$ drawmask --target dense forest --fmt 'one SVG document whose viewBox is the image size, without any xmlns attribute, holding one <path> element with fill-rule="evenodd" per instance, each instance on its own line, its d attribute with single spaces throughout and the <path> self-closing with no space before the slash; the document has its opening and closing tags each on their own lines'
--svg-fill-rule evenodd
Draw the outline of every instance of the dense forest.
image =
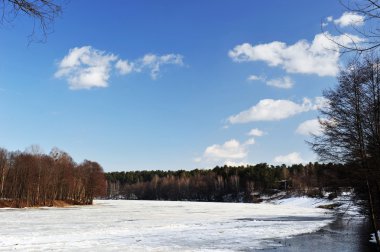
<svg viewBox="0 0 380 252">
<path fill-rule="evenodd" d="M 54 148 L 49 155 L 39 153 L 33 149 L 25 152 L 9 152 L 4 149 L 0 149 L 0 206 L 16 207 L 35 206 L 51 206 L 58 203 L 73 204 L 91 204 L 95 196 L 104 196 L 106 191 L 106 183 L 104 173 L 102 168 L 98 163 L 86 160 L 80 164 L 76 164 L 70 156 L 65 152 Z"/>
<path fill-rule="evenodd" d="M 114 172 L 106 173 L 107 183 L 107 198 L 114 198 L 157 200 L 183 200 L 206 201 L 228 201 L 251 202 L 259 201 L 259 194 L 271 194 L 281 191 L 285 191 L 313 196 L 321 196 L 324 191 L 334 192 L 342 188 L 354 188 L 359 192 L 363 191 L 365 185 L 358 167 L 353 165 L 310 163 L 306 165 L 301 164 L 289 166 L 284 165 L 274 166 L 264 163 L 255 165 L 235 167 L 225 166 L 208 170 L 174 171 L 146 171 Z"/>
</svg>

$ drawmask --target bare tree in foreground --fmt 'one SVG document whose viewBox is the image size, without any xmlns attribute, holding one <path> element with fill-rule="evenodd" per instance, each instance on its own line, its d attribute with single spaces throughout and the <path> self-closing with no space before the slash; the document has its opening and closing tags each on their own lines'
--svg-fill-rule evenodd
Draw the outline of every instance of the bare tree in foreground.
<svg viewBox="0 0 380 252">
<path fill-rule="evenodd" d="M 1 22 L 3 24 L 12 22 L 16 18 L 20 15 L 25 15 L 31 18 L 33 22 L 33 28 L 31 33 L 29 36 L 30 41 L 36 38 L 36 31 L 38 30 L 42 33 L 42 37 L 39 41 L 45 41 L 48 33 L 52 32 L 52 26 L 56 18 L 61 14 L 62 10 L 62 5 L 58 3 L 61 0 L 0 0 Z"/>
<path fill-rule="evenodd" d="M 323 130 L 323 134 L 319 136 L 314 136 L 314 140 L 311 144 L 312 149 L 325 161 L 330 161 L 344 163 L 355 163 L 362 171 L 368 192 L 369 208 L 370 216 L 375 233 L 377 245 L 379 247 L 379 237 L 376 231 L 378 228 L 376 214 L 379 210 L 379 206 L 375 204 L 374 195 L 380 196 L 379 192 L 380 168 L 380 58 L 367 57 L 365 60 L 357 60 L 350 63 L 346 69 L 341 71 L 338 80 L 338 85 L 333 89 L 328 90 L 324 92 L 324 97 L 329 100 L 329 105 L 321 110 L 322 118 L 320 122 Z"/>
</svg>

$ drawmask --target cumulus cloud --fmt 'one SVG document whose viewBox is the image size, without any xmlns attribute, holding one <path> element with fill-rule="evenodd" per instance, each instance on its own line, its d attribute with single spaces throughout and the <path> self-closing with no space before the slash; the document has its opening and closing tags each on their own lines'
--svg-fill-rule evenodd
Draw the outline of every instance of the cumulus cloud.
<svg viewBox="0 0 380 252">
<path fill-rule="evenodd" d="M 261 76 L 254 75 L 250 75 L 247 79 L 249 81 L 258 81 L 265 80 L 265 78 Z"/>
<path fill-rule="evenodd" d="M 183 56 L 179 54 L 168 54 L 160 56 L 152 54 L 146 54 L 146 55 L 141 58 L 141 59 L 137 60 L 136 67 L 137 71 L 141 71 L 145 69 L 148 69 L 152 78 L 152 79 L 156 79 L 158 76 L 160 69 L 163 65 L 178 65 L 182 66 L 183 64 Z"/>
<path fill-rule="evenodd" d="M 275 79 L 267 80 L 266 83 L 269 86 L 277 87 L 278 88 L 289 89 L 293 87 L 294 83 L 292 79 L 288 76 L 286 76 L 284 77 Z"/>
<path fill-rule="evenodd" d="M 233 61 L 238 62 L 263 61 L 272 67 L 281 67 L 286 71 L 290 73 L 316 74 L 319 76 L 335 76 L 339 71 L 338 62 L 340 53 L 339 52 L 339 47 L 332 40 L 336 41 L 343 45 L 349 45 L 363 41 L 360 37 L 349 34 L 343 34 L 338 36 L 334 36 L 326 32 L 315 35 L 313 42 L 309 42 L 305 40 L 301 40 L 292 45 L 288 45 L 284 42 L 276 41 L 265 44 L 252 45 L 248 43 L 244 43 L 236 46 L 231 50 L 229 52 L 229 56 Z"/>
<path fill-rule="evenodd" d="M 319 135 L 323 134 L 323 130 L 320 124 L 318 119 L 314 119 L 310 120 L 307 120 L 303 122 L 297 127 L 296 132 L 297 133 L 303 135 Z"/>
<path fill-rule="evenodd" d="M 120 59 L 116 62 L 115 67 L 121 75 L 126 75 L 134 71 L 134 64 L 130 62 L 126 61 L 128 60 L 122 60 Z"/>
<path fill-rule="evenodd" d="M 210 146 L 205 149 L 204 155 L 206 158 L 213 159 L 241 159 L 246 157 L 247 155 L 247 151 L 244 145 L 242 144 L 238 141 L 234 139 L 232 139 L 228 141 L 221 145 L 215 144 Z"/>
<path fill-rule="evenodd" d="M 317 110 L 327 108 L 329 105 L 329 100 L 323 97 L 316 97 L 313 105 L 313 110 Z"/>
<path fill-rule="evenodd" d="M 296 152 L 293 152 L 286 155 L 281 155 L 277 156 L 274 158 L 274 162 L 280 164 L 285 164 L 289 165 L 294 164 L 299 164 L 304 162 L 305 161 L 301 158 L 300 153 Z"/>
<path fill-rule="evenodd" d="M 265 83 L 266 83 L 266 85 L 278 88 L 289 89 L 293 87 L 294 86 L 294 82 L 289 76 L 279 77 L 281 78 L 268 79 L 265 77 L 263 76 L 251 75 L 246 79 L 249 81 L 261 81 Z"/>
<path fill-rule="evenodd" d="M 255 139 L 253 138 L 248 139 L 247 141 L 245 141 L 244 145 L 251 145 L 255 144 Z"/>
<path fill-rule="evenodd" d="M 216 164 L 214 163 L 225 164 L 230 164 L 234 163 L 240 165 L 247 156 L 249 151 L 249 146 L 255 144 L 254 138 L 249 138 L 244 142 L 240 142 L 236 139 L 232 139 L 227 141 L 222 144 L 214 144 L 206 148 L 202 156 L 194 158 L 194 162 L 199 163 L 204 162 L 209 164 L 211 163 Z"/>
<path fill-rule="evenodd" d="M 110 76 L 111 63 L 117 59 L 117 56 L 101 51 L 95 49 L 90 46 L 85 46 L 83 47 L 70 49 L 69 53 L 59 62 L 58 70 L 55 74 L 55 77 L 60 78 L 66 78 L 68 82 L 70 89 L 89 89 L 95 87 L 108 87 L 108 80 Z"/>
<path fill-rule="evenodd" d="M 252 136 L 259 137 L 264 135 L 264 132 L 257 128 L 254 128 L 250 130 L 248 134 L 250 136 Z"/>
<path fill-rule="evenodd" d="M 357 13 L 353 12 L 344 12 L 340 18 L 333 20 L 333 22 L 337 25 L 341 27 L 354 26 L 360 26 L 364 25 L 365 17 Z M 330 18 L 330 22 L 332 21 Z"/>
<path fill-rule="evenodd" d="M 231 116 L 227 119 L 229 123 L 234 124 L 241 123 L 245 123 L 257 121 L 274 121 L 288 118 L 297 114 L 317 109 L 320 105 L 321 100 L 318 96 L 314 102 L 307 98 L 304 98 L 302 103 L 299 104 L 289 100 L 281 100 L 265 99 L 261 100 L 255 105 L 250 108 L 239 113 Z"/>
<path fill-rule="evenodd" d="M 113 54 L 98 50 L 90 46 L 88 46 L 71 48 L 68 53 L 58 64 L 58 68 L 54 75 L 57 78 L 63 78 L 67 80 L 70 89 L 76 90 L 80 89 L 103 88 L 108 87 L 109 83 L 108 82 L 113 68 L 121 75 L 126 75 L 135 72 L 141 72 L 148 71 L 150 74 L 152 79 L 156 79 L 159 74 L 160 70 L 163 65 L 183 65 L 183 56 L 179 54 L 169 54 L 163 55 L 147 54 L 140 58 L 134 61 L 130 61 L 120 58 Z"/>
<path fill-rule="evenodd" d="M 296 133 L 303 135 L 309 136 L 310 135 L 316 135 L 318 136 L 324 133 L 318 119 L 311 119 L 313 120 L 308 120 L 301 123 L 296 130 Z"/>
</svg>

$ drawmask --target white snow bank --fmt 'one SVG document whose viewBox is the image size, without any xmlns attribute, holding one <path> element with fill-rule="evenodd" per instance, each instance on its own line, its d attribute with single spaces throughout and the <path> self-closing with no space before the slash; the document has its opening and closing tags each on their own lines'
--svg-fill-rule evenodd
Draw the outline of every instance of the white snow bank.
<svg viewBox="0 0 380 252">
<path fill-rule="evenodd" d="M 201 251 L 215 250 L 224 251 L 249 251 L 281 245 L 272 240 L 316 231 L 333 221 L 332 213 L 323 209 L 289 205 L 227 203 L 177 202 L 147 201 L 99 200 L 92 206 L 63 208 L 17 209 L 0 209 L 0 250 L 40 251 L 44 250 L 65 251 Z"/>
<path fill-rule="evenodd" d="M 332 202 L 326 199 L 314 198 L 304 196 L 302 197 L 293 197 L 275 200 L 272 202 L 277 205 L 288 206 L 293 206 L 307 208 L 315 208 L 322 205 L 331 204 Z"/>
<path fill-rule="evenodd" d="M 371 239 L 369 241 L 372 243 L 376 243 L 375 233 L 372 233 L 371 235 Z M 380 237 L 380 230 L 378 230 L 378 234 Z"/>
<path fill-rule="evenodd" d="M 345 217 L 349 218 L 354 217 L 362 218 L 365 216 L 360 213 L 360 207 L 354 203 L 353 196 L 351 193 L 348 192 L 343 194 L 332 200 L 328 200 L 327 198 L 312 198 L 304 196 L 300 197 L 293 197 L 278 199 L 271 201 L 274 204 L 284 206 L 291 206 L 307 208 L 317 208 L 324 205 L 336 204 L 340 205 L 334 209 L 336 212 L 341 214 Z"/>
</svg>

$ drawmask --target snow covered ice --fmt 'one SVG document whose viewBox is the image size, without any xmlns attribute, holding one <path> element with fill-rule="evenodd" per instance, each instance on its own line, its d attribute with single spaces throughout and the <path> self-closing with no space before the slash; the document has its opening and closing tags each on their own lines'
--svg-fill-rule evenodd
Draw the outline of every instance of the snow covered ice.
<svg viewBox="0 0 380 252">
<path fill-rule="evenodd" d="M 333 221 L 333 215 L 326 210 L 310 207 L 303 198 L 302 206 L 297 206 L 296 202 L 280 205 L 269 204 L 217 203 L 194 202 L 99 200 L 92 206 L 79 206 L 63 208 L 0 209 L 0 251 L 12 250 L 29 251 L 49 250 L 62 251 L 205 251 L 212 250 L 225 251 L 248 250 L 279 246 L 273 239 L 288 237 L 304 233 L 313 232 Z"/>
</svg>

